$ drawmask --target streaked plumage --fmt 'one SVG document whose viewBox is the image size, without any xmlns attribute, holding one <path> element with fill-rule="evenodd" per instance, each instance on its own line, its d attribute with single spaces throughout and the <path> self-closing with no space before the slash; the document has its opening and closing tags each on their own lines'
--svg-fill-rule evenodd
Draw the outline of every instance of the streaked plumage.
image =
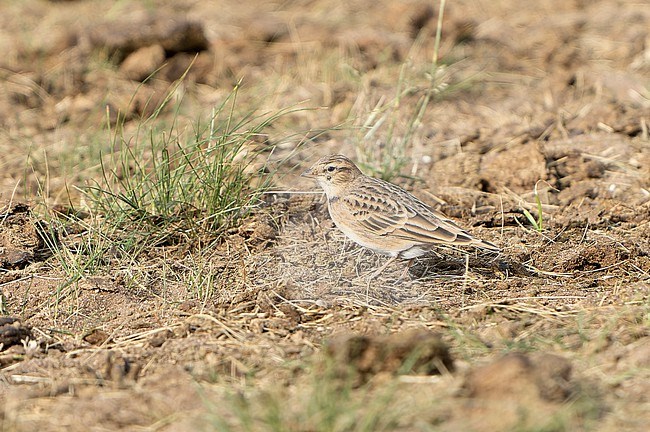
<svg viewBox="0 0 650 432">
<path fill-rule="evenodd" d="M 375 275 L 382 271 L 386 266 L 396 258 L 410 259 L 423 255 L 436 245 L 444 244 L 459 245 L 469 245 L 494 251 L 500 250 L 494 245 L 474 237 L 440 212 L 434 209 L 400 187 L 379 179 L 364 175 L 352 161 L 343 155 L 331 155 L 322 158 L 301 175 L 314 178 L 323 189 L 327 196 L 329 213 L 337 227 L 348 237 L 357 243 L 374 251 L 393 257 Z"/>
</svg>

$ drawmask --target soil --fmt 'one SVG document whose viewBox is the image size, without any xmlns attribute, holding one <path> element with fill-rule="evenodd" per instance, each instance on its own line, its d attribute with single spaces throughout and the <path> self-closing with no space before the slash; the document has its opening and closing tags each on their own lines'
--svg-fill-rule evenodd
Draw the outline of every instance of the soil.
<svg viewBox="0 0 650 432">
<path fill-rule="evenodd" d="M 501 247 L 501 253 L 443 248 L 418 261 L 402 276 L 405 263 L 396 263 L 368 284 L 366 276 L 386 260 L 349 242 L 331 223 L 322 194 L 297 194 L 317 187 L 297 175 L 322 155 L 340 151 L 357 160 L 369 174 L 403 136 L 427 88 L 438 18 L 437 4 L 418 0 L 391 1 L 225 2 L 164 1 L 156 3 L 30 0 L 0 4 L 0 269 L 0 420 L 3 430 L 478 430 L 646 430 L 650 413 L 650 6 L 635 1 L 448 1 L 442 22 L 439 87 L 401 155 L 400 175 L 391 179 L 458 221 L 472 233 Z M 67 284 L 63 262 L 51 245 L 73 244 L 85 230 L 53 233 L 41 211 L 44 203 L 64 216 L 83 207 L 83 196 L 75 191 L 98 173 L 95 145 L 105 146 L 113 126 L 121 120 L 130 132 L 162 102 L 173 81 L 180 79 L 181 109 L 165 108 L 159 118 L 191 119 L 207 115 L 241 82 L 240 104 L 266 113 L 297 105 L 302 107 L 271 126 L 260 144 L 276 148 L 262 155 L 278 165 L 279 175 L 265 203 L 213 248 L 198 251 L 182 244 L 152 248 L 133 262 L 107 252 L 106 266 Z M 375 137 L 362 128 L 377 107 L 396 123 L 392 132 L 378 126 Z M 189 290 L 196 265 L 205 266 L 206 293 Z M 400 104 L 388 104 L 401 86 Z"/>
</svg>

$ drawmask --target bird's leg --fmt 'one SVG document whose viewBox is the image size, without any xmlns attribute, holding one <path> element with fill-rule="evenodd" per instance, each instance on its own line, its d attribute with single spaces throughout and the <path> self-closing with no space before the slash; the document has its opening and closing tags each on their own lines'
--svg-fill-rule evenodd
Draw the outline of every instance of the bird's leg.
<svg viewBox="0 0 650 432">
<path fill-rule="evenodd" d="M 397 256 L 393 256 L 377 270 L 370 275 L 369 280 L 370 281 L 374 279 L 382 273 L 390 264 L 396 260 Z"/>
<path fill-rule="evenodd" d="M 397 257 L 398 256 L 393 256 L 395 257 L 392 257 L 377 270 L 370 275 L 367 280 L 366 287 L 366 296 L 368 302 L 369 295 L 369 291 L 371 282 L 378 276 L 393 262 L 394 262 Z"/>
<path fill-rule="evenodd" d="M 409 259 L 404 270 L 400 276 L 398 280 L 398 281 L 406 278 L 412 265 L 414 261 L 414 259 L 412 258 L 410 259 Z"/>
</svg>

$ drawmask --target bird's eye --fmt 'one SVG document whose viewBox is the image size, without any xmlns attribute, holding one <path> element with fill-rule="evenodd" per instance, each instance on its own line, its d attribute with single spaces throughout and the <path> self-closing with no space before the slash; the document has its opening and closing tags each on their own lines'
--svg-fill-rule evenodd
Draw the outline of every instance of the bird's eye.
<svg viewBox="0 0 650 432">
<path fill-rule="evenodd" d="M 332 166 L 329 166 L 325 169 L 329 172 L 332 172 L 336 170 L 336 167 Z"/>
</svg>

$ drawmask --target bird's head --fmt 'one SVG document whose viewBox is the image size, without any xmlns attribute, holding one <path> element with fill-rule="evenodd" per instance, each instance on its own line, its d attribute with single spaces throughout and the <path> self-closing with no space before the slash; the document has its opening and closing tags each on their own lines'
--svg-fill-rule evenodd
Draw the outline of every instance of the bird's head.
<svg viewBox="0 0 650 432">
<path fill-rule="evenodd" d="M 302 176 L 315 179 L 325 192 L 329 198 L 337 196 L 344 190 L 357 178 L 363 175 L 356 165 L 349 159 L 345 156 L 336 154 L 323 157 L 308 169 L 300 175 Z"/>
</svg>

